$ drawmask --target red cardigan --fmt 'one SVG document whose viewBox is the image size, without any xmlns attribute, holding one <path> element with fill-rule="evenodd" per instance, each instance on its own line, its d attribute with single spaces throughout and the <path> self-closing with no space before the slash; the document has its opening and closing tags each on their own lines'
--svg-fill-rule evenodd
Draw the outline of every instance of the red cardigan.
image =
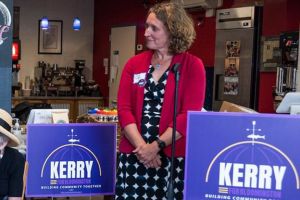
<svg viewBox="0 0 300 200">
<path fill-rule="evenodd" d="M 200 110 L 203 106 L 205 95 L 206 80 L 205 77 L 205 70 L 202 61 L 198 58 L 188 53 L 182 53 L 174 55 L 170 66 L 172 66 L 176 63 L 180 63 L 180 75 L 178 93 L 177 119 L 176 119 L 177 131 L 183 136 L 176 141 L 176 150 L 175 155 L 176 157 L 180 156 L 181 157 L 185 156 L 186 133 L 187 125 L 187 111 L 192 110 Z M 140 133 L 141 127 L 142 112 L 144 97 L 144 86 L 139 85 L 134 77 L 142 73 L 147 73 L 150 65 L 153 52 L 151 51 L 146 51 L 129 59 L 124 68 L 122 74 L 118 94 L 118 109 L 119 121 L 122 129 L 127 125 L 135 122 Z M 159 135 L 163 134 L 168 127 L 172 127 L 174 102 L 175 82 L 175 75 L 170 71 L 165 89 L 164 100 L 161 113 L 161 117 L 159 125 Z M 121 139 L 119 150 L 124 153 L 131 153 L 134 148 L 124 135 Z M 164 149 L 165 154 L 169 156 L 171 155 L 171 144 Z"/>
</svg>

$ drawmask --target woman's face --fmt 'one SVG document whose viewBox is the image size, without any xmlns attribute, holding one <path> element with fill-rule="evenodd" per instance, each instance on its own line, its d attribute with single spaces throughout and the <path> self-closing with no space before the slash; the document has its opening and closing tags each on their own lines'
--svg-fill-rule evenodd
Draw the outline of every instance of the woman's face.
<svg viewBox="0 0 300 200">
<path fill-rule="evenodd" d="M 146 45 L 149 49 L 153 50 L 157 50 L 168 49 L 169 45 L 169 34 L 166 28 L 162 22 L 158 19 L 154 13 L 150 13 L 147 18 L 145 27 L 145 31 L 144 35 L 146 39 Z"/>
</svg>

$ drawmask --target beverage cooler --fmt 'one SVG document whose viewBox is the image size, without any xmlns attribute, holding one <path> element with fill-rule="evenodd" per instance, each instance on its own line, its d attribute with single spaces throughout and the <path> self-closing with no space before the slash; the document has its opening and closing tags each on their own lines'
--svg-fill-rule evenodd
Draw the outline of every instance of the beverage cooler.
<svg viewBox="0 0 300 200">
<path fill-rule="evenodd" d="M 227 101 L 257 110 L 259 82 L 260 41 L 262 18 L 262 7 L 252 7 L 244 7 L 228 9 L 222 9 L 217 11 L 216 21 L 216 41 L 215 56 L 214 79 L 213 104 L 213 110 L 218 111 L 223 101 Z"/>
<path fill-rule="evenodd" d="M 299 83 L 299 78 L 297 78 L 297 70 L 298 60 L 299 36 L 299 32 L 287 32 L 285 33 L 280 34 L 280 42 L 281 58 L 281 62 L 279 66 L 277 67 L 276 88 L 276 95 L 279 96 L 283 97 L 286 93 L 300 91 L 299 84 L 297 86 L 297 79 Z"/>
</svg>

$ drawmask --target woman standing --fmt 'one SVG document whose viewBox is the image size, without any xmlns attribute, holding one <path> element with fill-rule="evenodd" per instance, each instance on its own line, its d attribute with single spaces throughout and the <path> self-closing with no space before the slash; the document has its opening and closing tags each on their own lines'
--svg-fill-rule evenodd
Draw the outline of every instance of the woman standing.
<svg viewBox="0 0 300 200">
<path fill-rule="evenodd" d="M 195 38 L 194 22 L 180 5 L 173 3 L 159 3 L 150 9 L 147 16 L 145 33 L 146 45 L 149 50 L 133 57 L 126 64 L 122 73 L 118 95 L 118 107 L 119 119 L 123 135 L 119 148 L 120 152 L 119 163 L 117 174 L 116 199 L 165 199 L 169 180 L 173 114 L 175 85 L 175 77 L 171 67 L 176 63 L 180 64 L 180 76 L 178 94 L 178 100 L 176 140 L 175 164 L 174 169 L 174 195 L 176 199 L 183 199 L 184 164 L 187 120 L 187 110 L 202 110 L 205 94 L 205 72 L 202 60 L 186 52 L 191 45 Z"/>
</svg>

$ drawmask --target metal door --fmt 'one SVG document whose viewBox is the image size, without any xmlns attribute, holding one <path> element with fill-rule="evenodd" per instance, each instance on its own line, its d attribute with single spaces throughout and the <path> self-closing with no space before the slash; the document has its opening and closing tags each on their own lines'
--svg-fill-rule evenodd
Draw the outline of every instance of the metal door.
<svg viewBox="0 0 300 200">
<path fill-rule="evenodd" d="M 110 67 L 109 90 L 109 106 L 111 107 L 113 104 L 117 99 L 117 94 L 119 86 L 119 83 L 122 71 L 124 66 L 128 59 L 134 55 L 135 55 L 136 39 L 136 26 L 126 26 L 122 27 L 115 27 L 111 28 L 110 45 L 111 46 L 110 53 Z"/>
<path fill-rule="evenodd" d="M 222 101 L 228 101 L 240 105 L 247 107 L 250 107 L 251 95 L 251 86 L 253 81 L 255 77 L 252 77 L 253 65 L 253 46 L 254 28 L 248 28 L 246 29 L 239 29 L 221 30 L 217 30 L 216 35 L 215 65 L 214 70 L 214 83 L 213 106 L 213 110 L 219 110 L 221 105 Z M 238 41 L 239 45 L 239 53 L 236 57 L 232 57 L 237 63 L 238 67 L 238 71 L 235 75 L 234 81 L 238 81 L 234 83 L 236 87 L 237 85 L 237 90 L 234 90 L 231 94 L 225 90 L 227 86 L 231 79 L 230 75 L 225 72 L 228 62 L 228 57 L 226 48 L 227 48 L 228 43 Z"/>
</svg>

